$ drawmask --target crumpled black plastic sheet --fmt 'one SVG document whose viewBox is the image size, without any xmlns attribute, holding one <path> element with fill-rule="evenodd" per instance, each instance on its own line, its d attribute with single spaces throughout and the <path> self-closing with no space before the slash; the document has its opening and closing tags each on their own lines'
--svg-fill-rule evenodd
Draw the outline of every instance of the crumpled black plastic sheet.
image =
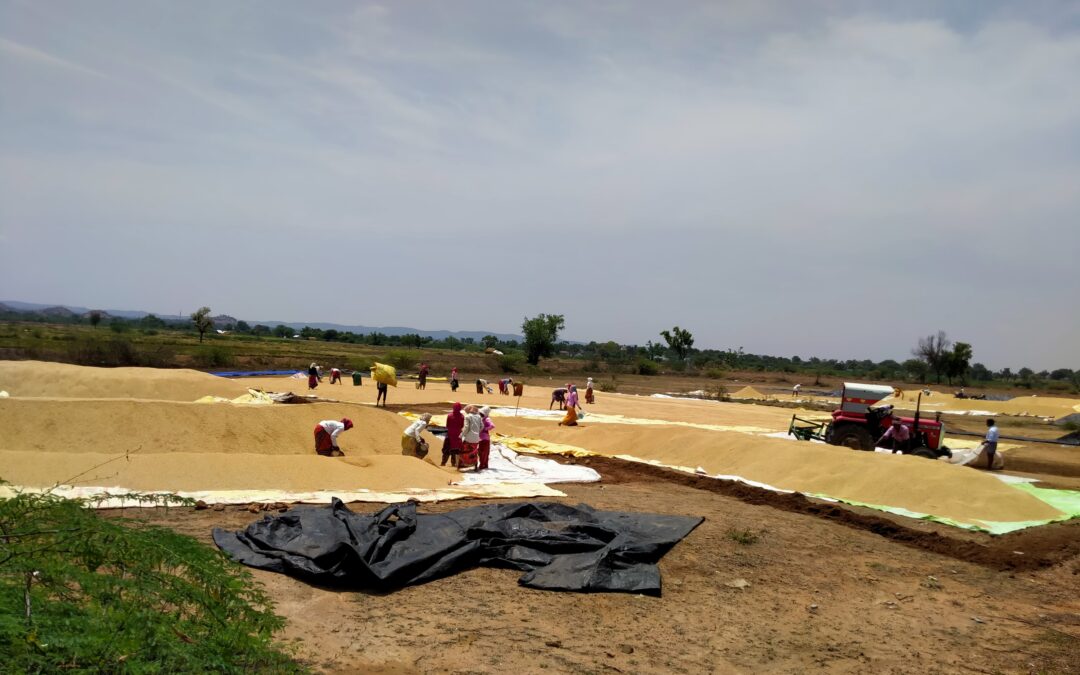
<svg viewBox="0 0 1080 675">
<path fill-rule="evenodd" d="M 291 575 L 316 584 L 384 592 L 454 574 L 476 566 L 507 567 L 524 571 L 518 583 L 532 588 L 584 592 L 613 591 L 660 595 L 661 579 L 655 562 L 704 520 L 699 517 L 601 511 L 582 504 L 575 507 L 557 503 L 535 502 L 482 505 L 436 514 L 417 514 L 415 503 L 397 504 L 371 514 L 353 513 L 337 498 L 326 507 L 300 507 L 281 515 L 268 516 L 238 532 L 214 529 L 214 542 L 235 561 L 254 567 Z"/>
</svg>

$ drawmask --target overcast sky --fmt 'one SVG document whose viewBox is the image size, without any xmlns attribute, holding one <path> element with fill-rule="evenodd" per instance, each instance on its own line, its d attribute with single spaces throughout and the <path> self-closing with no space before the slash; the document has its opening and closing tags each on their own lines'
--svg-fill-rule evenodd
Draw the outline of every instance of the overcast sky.
<svg viewBox="0 0 1080 675">
<path fill-rule="evenodd" d="M 203 306 L 244 318 L 518 332 L 524 315 L 564 313 L 566 338 L 642 344 L 675 323 L 694 332 L 697 347 L 740 347 L 757 354 L 905 359 L 919 336 L 940 330 L 974 345 L 975 359 L 993 367 L 1080 368 L 1080 7 L 1074 2 L 513 2 L 107 1 L 0 1 L 0 299 L 176 313 Z"/>
</svg>

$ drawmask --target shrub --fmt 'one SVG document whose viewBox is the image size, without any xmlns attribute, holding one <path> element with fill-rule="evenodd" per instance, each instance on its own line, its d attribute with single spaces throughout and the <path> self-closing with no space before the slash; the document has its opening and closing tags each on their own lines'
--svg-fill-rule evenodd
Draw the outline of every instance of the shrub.
<svg viewBox="0 0 1080 675">
<path fill-rule="evenodd" d="M 728 530 L 726 534 L 727 538 L 742 545 L 751 545 L 756 543 L 760 540 L 761 536 L 765 532 L 760 533 L 756 533 L 748 529 L 737 529 L 733 528 Z"/>
<path fill-rule="evenodd" d="M 525 356 L 520 353 L 508 353 L 497 357 L 499 367 L 503 373 L 521 373 L 525 365 L 526 361 Z"/>
<path fill-rule="evenodd" d="M 228 367 L 234 365 L 235 361 L 235 357 L 233 353 L 229 348 L 218 345 L 204 345 L 197 350 L 195 354 L 195 363 L 202 367 L 213 368 Z"/>
<path fill-rule="evenodd" d="M 722 379 L 727 373 L 723 368 L 713 367 L 706 370 L 705 373 L 706 377 L 713 379 Z"/>
<path fill-rule="evenodd" d="M 639 359 L 636 366 L 637 373 L 641 375 L 652 376 L 659 375 L 660 369 L 659 364 L 649 359 Z"/>
<path fill-rule="evenodd" d="M 366 373 L 373 367 L 374 361 L 369 358 L 363 358 L 357 357 L 349 360 L 348 366 L 351 370 L 359 372 Z"/>
<path fill-rule="evenodd" d="M 719 401 L 726 401 L 730 400 L 727 388 L 721 384 L 716 384 L 707 388 L 707 397 Z"/>
<path fill-rule="evenodd" d="M 118 337 L 110 339 L 94 336 L 82 336 L 66 345 L 68 360 L 75 364 L 105 367 L 132 366 L 139 364 L 138 354 L 131 342 L 125 338 Z"/>
<path fill-rule="evenodd" d="M 598 382 L 596 387 L 603 392 L 616 392 L 618 389 L 618 384 L 616 379 L 613 375 L 610 379 Z"/>
<path fill-rule="evenodd" d="M 417 361 L 416 356 L 412 352 L 401 350 L 395 350 L 387 353 L 384 358 L 386 363 L 393 366 L 398 369 L 411 369 L 416 365 Z"/>
<path fill-rule="evenodd" d="M 20 494 L 0 501 L 0 530 L 18 535 L 0 538 L 0 635 L 5 672 L 298 672 L 302 669 L 272 643 L 272 634 L 283 627 L 285 621 L 273 614 L 271 601 L 242 566 L 235 564 L 210 547 L 182 534 L 127 519 L 101 517 L 83 502 L 44 494 Z"/>
</svg>

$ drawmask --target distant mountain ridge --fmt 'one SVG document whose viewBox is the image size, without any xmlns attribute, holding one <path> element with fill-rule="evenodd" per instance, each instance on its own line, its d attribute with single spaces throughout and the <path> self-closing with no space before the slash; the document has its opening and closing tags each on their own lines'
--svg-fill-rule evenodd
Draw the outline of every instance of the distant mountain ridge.
<svg viewBox="0 0 1080 675">
<path fill-rule="evenodd" d="M 306 326 L 323 330 L 347 331 L 359 334 L 378 332 L 391 336 L 414 334 L 441 340 L 451 337 L 459 339 L 471 338 L 477 341 L 488 335 L 492 335 L 501 341 L 517 340 L 522 341 L 524 336 L 490 331 L 467 331 L 427 330 L 410 327 L 390 326 L 377 327 L 320 322 L 275 321 L 243 319 L 251 326 L 262 324 L 272 328 L 280 324 L 299 330 Z M 94 310 L 90 308 L 64 305 L 51 305 L 8 300 L 2 300 L 0 304 L 0 311 L 9 311 L 33 313 L 55 316 L 69 317 L 75 315 L 84 316 Z M 187 321 L 189 316 L 162 314 L 132 310 L 100 309 L 103 318 L 116 317 L 128 319 L 140 319 L 152 313 L 164 321 Z M 233 317 L 226 315 L 220 315 L 214 319 L 223 317 L 229 319 Z"/>
</svg>

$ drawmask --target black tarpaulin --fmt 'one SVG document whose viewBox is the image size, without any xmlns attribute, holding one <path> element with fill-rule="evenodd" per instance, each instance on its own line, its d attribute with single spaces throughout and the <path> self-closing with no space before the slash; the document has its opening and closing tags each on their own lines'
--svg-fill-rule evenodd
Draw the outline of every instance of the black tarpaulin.
<svg viewBox="0 0 1080 675">
<path fill-rule="evenodd" d="M 336 497 L 328 507 L 301 507 L 282 515 L 268 516 L 238 532 L 214 529 L 214 542 L 234 560 L 246 565 L 286 574 L 324 585 L 385 591 L 425 582 L 480 565 L 508 567 L 525 571 L 518 583 L 533 588 L 568 591 L 613 591 L 660 594 L 661 583 L 656 561 L 704 520 L 698 517 L 603 511 L 582 504 L 575 507 L 557 503 L 537 502 L 481 505 L 438 514 L 417 514 L 415 503 L 396 504 L 372 514 L 354 514 Z"/>
</svg>

